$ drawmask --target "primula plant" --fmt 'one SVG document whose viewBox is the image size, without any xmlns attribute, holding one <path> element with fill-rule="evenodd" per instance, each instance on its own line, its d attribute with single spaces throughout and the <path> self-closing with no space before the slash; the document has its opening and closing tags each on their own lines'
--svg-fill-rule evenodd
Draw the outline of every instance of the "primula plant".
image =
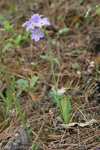
<svg viewBox="0 0 100 150">
<path fill-rule="evenodd" d="M 32 15 L 30 19 L 28 20 L 30 21 L 26 21 L 26 22 L 22 24 L 22 27 L 25 27 L 26 25 L 26 30 L 27 32 L 30 28 L 31 30 L 31 35 L 30 36 L 32 40 L 33 38 L 36 42 L 40 40 L 40 38 L 44 37 L 44 33 L 42 31 L 41 33 L 41 28 L 46 25 L 50 25 L 50 21 L 49 23 L 48 18 L 45 17 L 43 18 L 42 19 L 43 15 L 35 14 L 33 15 Z"/>
<path fill-rule="evenodd" d="M 42 56 L 40 57 L 51 62 L 51 64 L 53 76 L 55 87 L 56 94 L 52 92 L 51 91 L 51 96 L 52 94 L 53 98 L 56 102 L 58 106 L 59 107 L 63 117 L 63 121 L 60 117 L 59 115 L 57 118 L 57 119 L 63 123 L 67 123 L 69 120 L 71 115 L 70 110 L 71 106 L 70 102 L 67 97 L 68 96 L 63 96 L 59 101 L 59 96 L 58 94 L 56 82 L 54 68 L 54 63 L 59 63 L 58 59 L 57 58 L 53 58 L 51 51 L 51 46 L 50 42 L 49 37 L 45 29 L 45 25 L 50 26 L 50 22 L 47 20 L 49 19 L 43 16 L 45 15 L 33 14 L 29 20 L 22 24 L 22 27 L 26 27 L 26 31 L 32 30 L 31 31 L 31 36 L 30 34 L 31 39 L 33 39 L 37 42 L 41 39 L 39 38 L 43 38 L 44 37 L 44 33 L 46 34 L 49 46 L 49 50 L 50 56 Z"/>
</svg>

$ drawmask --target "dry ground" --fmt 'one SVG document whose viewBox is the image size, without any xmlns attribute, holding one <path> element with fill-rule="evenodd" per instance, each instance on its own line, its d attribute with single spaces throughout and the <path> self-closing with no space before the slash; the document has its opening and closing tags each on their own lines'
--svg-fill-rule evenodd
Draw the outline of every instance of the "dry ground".
<svg viewBox="0 0 100 150">
<path fill-rule="evenodd" d="M 96 150 L 100 149 L 100 140 L 97 136 L 97 134 L 100 138 L 100 102 L 97 91 L 100 92 L 100 82 L 97 83 L 98 89 L 95 90 L 95 82 L 96 78 L 99 82 L 100 74 L 100 57 L 100 15 L 96 13 L 96 7 L 94 6 L 91 11 L 90 16 L 86 19 L 84 16 L 89 7 L 90 2 L 96 2 L 93 0 L 80 0 L 82 1 L 76 0 L 65 1 L 57 0 L 55 7 L 51 7 L 53 0 L 38 0 L 34 1 L 30 0 L 26 1 L 26 7 L 25 11 L 22 4 L 22 0 L 17 0 L 17 2 L 11 0 L 11 2 L 2 0 L 0 0 L 0 16 L 4 16 L 8 20 L 10 24 L 15 24 L 14 28 L 12 29 L 10 33 L 5 32 L 1 33 L 0 48 L 1 67 L 2 65 L 1 74 L 4 75 L 0 77 L 0 90 L 4 95 L 7 87 L 7 84 L 4 79 L 5 74 L 7 75 L 9 80 L 12 79 L 12 76 L 15 76 L 15 80 L 21 79 L 25 79 L 30 80 L 33 76 L 38 74 L 41 70 L 42 73 L 36 85 L 39 89 L 36 91 L 31 91 L 27 92 L 24 90 L 20 96 L 19 101 L 27 127 L 30 132 L 33 139 L 30 146 L 25 149 L 32 149 L 34 143 L 38 145 L 36 149 L 55 149 L 78 150 Z M 46 28 L 49 35 L 52 49 L 53 56 L 59 58 L 59 64 L 55 64 L 55 70 L 56 78 L 58 89 L 66 88 L 65 94 L 66 94 L 71 102 L 71 109 L 72 115 L 69 124 L 73 122 L 82 123 L 88 122 L 87 117 L 88 115 L 89 120 L 96 119 L 92 126 L 88 124 L 81 127 L 79 123 L 73 126 L 66 127 L 61 125 L 61 123 L 56 118 L 57 115 L 60 115 L 60 111 L 56 105 L 56 104 L 48 95 L 50 91 L 54 84 L 52 76 L 52 72 L 50 70 L 50 63 L 42 59 L 40 59 L 40 55 L 49 55 L 49 50 L 48 43 L 46 37 L 45 37 L 38 42 L 31 41 L 27 42 L 25 41 L 21 41 L 19 47 L 16 49 L 12 48 L 8 48 L 6 55 L 6 61 L 4 61 L 4 57 L 2 53 L 2 49 L 7 42 L 5 40 L 11 37 L 14 33 L 24 35 L 25 33 L 25 29 L 21 27 L 21 24 L 30 18 L 33 13 L 37 13 L 45 15 L 49 20 L 51 22 L 51 26 Z M 0 126 L 0 143 L 1 150 L 6 145 L 16 129 L 18 129 L 22 124 L 19 115 L 13 103 L 10 116 L 8 116 L 7 120 L 2 122 Z M 65 28 L 70 28 L 65 34 L 58 35 L 56 34 L 59 30 Z M 74 69 L 72 66 L 76 63 L 78 63 L 78 68 Z M 25 61 L 21 63 L 17 57 L 23 58 Z M 13 7 L 17 6 L 18 11 L 14 13 Z M 37 62 L 37 67 L 30 64 L 31 62 Z M 3 22 L 4 21 L 0 20 L 0 26 L 3 27 Z M 16 91 L 20 88 L 16 83 Z M 0 116 L 2 119 L 2 112 L 0 112 Z M 48 76 L 51 78 L 47 81 Z M 3 103 L 2 97 L 0 100 Z"/>
</svg>

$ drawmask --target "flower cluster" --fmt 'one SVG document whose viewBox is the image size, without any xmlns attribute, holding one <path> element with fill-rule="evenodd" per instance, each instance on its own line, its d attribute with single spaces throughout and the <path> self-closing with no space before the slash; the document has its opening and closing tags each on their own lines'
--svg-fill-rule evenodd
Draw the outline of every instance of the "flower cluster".
<svg viewBox="0 0 100 150">
<path fill-rule="evenodd" d="M 21 27 L 25 27 L 26 25 L 26 30 L 27 32 L 30 28 L 31 30 L 31 35 L 30 36 L 32 40 L 33 38 L 36 42 L 40 40 L 40 38 L 44 37 L 44 33 L 42 31 L 41 33 L 41 28 L 46 25 L 50 25 L 50 21 L 49 23 L 48 18 L 44 17 L 43 15 L 35 14 L 33 15 L 32 15 L 30 19 L 28 20 L 30 21 L 27 21 L 21 25 L 23 26 Z"/>
</svg>

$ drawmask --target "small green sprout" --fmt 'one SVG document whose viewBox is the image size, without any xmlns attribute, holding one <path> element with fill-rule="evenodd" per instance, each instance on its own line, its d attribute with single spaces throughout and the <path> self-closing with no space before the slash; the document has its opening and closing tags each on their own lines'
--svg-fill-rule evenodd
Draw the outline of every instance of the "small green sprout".
<svg viewBox="0 0 100 150">
<path fill-rule="evenodd" d="M 21 92 L 24 90 L 29 91 L 37 90 L 37 86 L 36 88 L 35 85 L 37 81 L 39 78 L 40 77 L 35 76 L 31 78 L 30 81 L 23 79 L 19 79 L 15 82 L 17 83 L 19 87 L 23 88 L 23 90 L 22 89 L 20 93 L 21 95 Z"/>
<path fill-rule="evenodd" d="M 89 8 L 85 15 L 85 19 L 86 18 L 90 15 L 91 9 L 92 8 Z"/>
<path fill-rule="evenodd" d="M 87 11 L 85 15 L 85 19 L 86 18 L 90 15 L 91 10 L 94 5 L 96 5 L 97 8 L 99 5 L 96 1 L 95 3 L 93 3 Z"/>
<path fill-rule="evenodd" d="M 12 36 L 10 39 L 6 40 L 11 43 L 11 45 L 12 43 L 15 48 L 19 48 L 18 47 L 19 44 L 22 39 L 21 35 L 18 35 L 16 39 L 14 40 Z"/>
<path fill-rule="evenodd" d="M 62 33 L 65 37 L 67 30 L 68 32 L 70 28 L 62 28 L 64 29 L 60 29 L 56 34 L 58 35 L 62 35 Z"/>
<path fill-rule="evenodd" d="M 72 66 L 73 69 L 78 69 L 79 66 L 77 62 L 75 62 Z"/>
<path fill-rule="evenodd" d="M 9 31 L 13 28 L 14 24 L 13 24 L 10 26 L 8 21 L 5 20 L 4 23 L 4 29 L 0 29 L 2 31 Z"/>
<path fill-rule="evenodd" d="M 22 58 L 18 57 L 18 59 L 21 61 L 19 62 L 23 62 L 26 61 Z"/>
<path fill-rule="evenodd" d="M 58 65 L 59 61 L 58 58 L 51 57 L 46 55 L 47 56 L 41 56 L 39 57 L 43 59 L 51 62 L 51 59 L 53 63 L 57 63 Z"/>
<path fill-rule="evenodd" d="M 34 62 L 29 63 L 34 66 L 38 65 Z"/>
<path fill-rule="evenodd" d="M 29 81 L 27 80 L 21 79 L 19 79 L 15 82 L 17 83 L 19 87 L 24 88 L 28 85 Z"/>
</svg>

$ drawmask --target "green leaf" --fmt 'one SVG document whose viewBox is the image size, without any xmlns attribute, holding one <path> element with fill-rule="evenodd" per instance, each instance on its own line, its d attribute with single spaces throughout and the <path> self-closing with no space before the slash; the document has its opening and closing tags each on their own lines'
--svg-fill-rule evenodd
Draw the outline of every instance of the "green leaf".
<svg viewBox="0 0 100 150">
<path fill-rule="evenodd" d="M 51 57 L 46 55 L 47 56 L 41 56 L 39 57 L 43 59 L 51 62 L 51 59 L 53 63 L 59 63 L 59 62 L 58 58 Z"/>
<path fill-rule="evenodd" d="M 30 92 L 38 90 L 38 88 L 36 87 L 32 87 L 28 86 L 24 88 L 26 89 L 25 90 L 28 92 Z"/>
<path fill-rule="evenodd" d="M 89 8 L 85 15 L 85 19 L 86 18 L 90 15 L 91 8 Z"/>
<path fill-rule="evenodd" d="M 13 23 L 10 27 L 8 20 L 7 22 L 5 19 L 4 24 L 4 29 L 0 29 L 0 31 L 8 30 L 9 31 L 14 25 Z"/>
<path fill-rule="evenodd" d="M 22 36 L 21 40 L 25 41 L 30 42 L 30 40 L 28 36 L 26 35 L 27 36 Z"/>
<path fill-rule="evenodd" d="M 0 29 L 0 31 L 4 31 L 6 29 Z"/>
<path fill-rule="evenodd" d="M 31 62 L 31 65 L 36 66 L 37 64 L 35 62 Z"/>
<path fill-rule="evenodd" d="M 63 96 L 61 99 L 61 100 L 62 113 L 64 120 L 65 124 L 66 123 L 69 121 L 71 114 L 70 112 L 71 104 L 67 97 L 68 96 Z"/>
<path fill-rule="evenodd" d="M 53 3 L 51 3 L 51 8 L 54 8 L 57 4 L 57 0 L 53 0 Z"/>
<path fill-rule="evenodd" d="M 79 66 L 77 62 L 73 64 L 72 67 L 74 69 L 78 69 Z"/>
<path fill-rule="evenodd" d="M 5 41 L 12 43 L 11 44 L 14 42 L 12 38 L 11 38 Z"/>
<path fill-rule="evenodd" d="M 17 93 L 18 96 L 21 95 L 22 91 L 24 90 L 20 89 L 19 89 Z"/>
<path fill-rule="evenodd" d="M 61 109 L 60 101 L 59 100 L 55 93 L 52 91 L 50 91 L 50 94 L 56 102 L 59 108 Z"/>
<path fill-rule="evenodd" d="M 38 72 L 38 76 L 40 76 L 41 78 L 42 74 L 42 71 L 41 70 Z"/>
<path fill-rule="evenodd" d="M 74 4 L 74 7 L 78 7 L 83 1 L 84 0 L 78 0 L 77 3 Z"/>
<path fill-rule="evenodd" d="M 60 118 L 62 117 L 58 116 L 56 117 L 57 119 L 58 120 L 63 123 L 65 122 Z"/>
<path fill-rule="evenodd" d="M 14 45 L 17 49 L 19 43 L 21 40 L 21 35 L 18 35 L 15 41 L 14 40 Z"/>
<path fill-rule="evenodd" d="M 36 83 L 39 78 L 40 77 L 34 76 L 30 81 L 30 87 L 34 87 Z"/>
<path fill-rule="evenodd" d="M 5 45 L 2 50 L 3 53 L 7 53 L 6 52 L 10 46 L 11 45 Z"/>
<path fill-rule="evenodd" d="M 64 34 L 64 36 L 66 32 L 69 31 L 70 28 L 64 28 L 62 29 L 61 29 L 55 34 L 59 35 Z"/>
<path fill-rule="evenodd" d="M 8 21 L 5 20 L 4 23 L 5 29 L 8 30 L 10 26 L 9 25 Z"/>
<path fill-rule="evenodd" d="M 72 53 L 77 53 L 83 51 L 83 49 L 81 48 L 78 49 L 74 50 L 73 49 Z"/>
<path fill-rule="evenodd" d="M 80 26 L 80 22 L 76 22 L 75 24 L 75 28 L 76 26 L 77 28 Z"/>
<path fill-rule="evenodd" d="M 14 24 L 12 24 L 9 28 L 9 29 L 13 28 Z"/>
<path fill-rule="evenodd" d="M 57 19 L 58 21 L 61 20 L 64 15 L 64 13 L 62 13 L 58 15 Z"/>
<path fill-rule="evenodd" d="M 19 57 L 20 62 L 24 62 L 24 59 Z"/>
<path fill-rule="evenodd" d="M 99 7 L 96 11 L 97 14 L 100 15 L 100 9 Z"/>
<path fill-rule="evenodd" d="M 29 82 L 28 80 L 20 79 L 19 79 L 15 82 L 17 83 L 19 87 L 25 88 Z"/>
</svg>

